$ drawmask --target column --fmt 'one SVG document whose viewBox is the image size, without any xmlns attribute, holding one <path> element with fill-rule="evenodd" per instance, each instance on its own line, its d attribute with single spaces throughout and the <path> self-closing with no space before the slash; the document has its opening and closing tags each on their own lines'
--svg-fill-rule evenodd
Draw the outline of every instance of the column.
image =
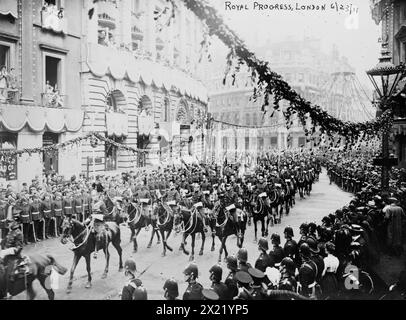
<svg viewBox="0 0 406 320">
<path fill-rule="evenodd" d="M 93 6 L 86 6 L 84 16 L 84 24 L 87 28 L 87 35 L 86 33 L 88 43 L 97 44 L 98 42 L 98 6 L 97 4 Z M 89 19 L 88 12 L 92 7 L 94 8 L 94 12 L 92 18 L 93 19 Z"/>
<path fill-rule="evenodd" d="M 155 23 L 154 16 L 155 4 L 155 0 L 149 0 L 144 2 L 146 2 L 146 19 L 145 40 L 145 44 L 146 50 L 150 52 L 152 55 L 152 60 L 155 61 L 156 57 L 156 40 Z"/>
<path fill-rule="evenodd" d="M 22 11 L 21 47 L 22 48 L 21 55 L 22 55 L 21 60 L 22 85 L 21 92 L 21 99 L 23 102 L 34 103 L 33 93 L 33 86 L 34 82 L 32 76 L 34 68 L 33 63 L 33 7 L 32 8 L 33 2 L 31 1 L 21 1 Z"/>
</svg>

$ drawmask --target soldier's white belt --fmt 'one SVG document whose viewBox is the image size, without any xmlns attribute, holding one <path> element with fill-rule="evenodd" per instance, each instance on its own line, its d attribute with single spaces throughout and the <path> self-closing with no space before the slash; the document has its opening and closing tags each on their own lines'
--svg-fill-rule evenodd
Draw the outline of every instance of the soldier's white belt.
<svg viewBox="0 0 406 320">
<path fill-rule="evenodd" d="M 48 213 L 52 211 L 50 210 L 44 210 L 44 213 Z"/>
<path fill-rule="evenodd" d="M 176 201 L 170 201 L 166 202 L 168 204 L 166 205 L 172 206 L 170 205 L 175 206 L 176 205 Z"/>
<path fill-rule="evenodd" d="M 276 188 L 277 187 L 281 187 L 282 185 L 278 183 L 275 183 Z"/>
<path fill-rule="evenodd" d="M 266 192 L 264 192 L 258 195 L 260 197 L 267 197 L 267 196 Z"/>
<path fill-rule="evenodd" d="M 72 209 L 72 207 L 64 207 L 64 209 Z"/>
<path fill-rule="evenodd" d="M 285 182 L 291 182 L 291 179 L 286 179 Z"/>
<path fill-rule="evenodd" d="M 63 210 L 60 208 L 54 210 L 57 212 L 61 212 Z"/>
<path fill-rule="evenodd" d="M 147 199 L 144 198 L 139 200 L 141 203 L 149 203 L 149 199 Z"/>
<path fill-rule="evenodd" d="M 39 212 L 32 212 L 32 215 L 39 215 Z"/>
</svg>

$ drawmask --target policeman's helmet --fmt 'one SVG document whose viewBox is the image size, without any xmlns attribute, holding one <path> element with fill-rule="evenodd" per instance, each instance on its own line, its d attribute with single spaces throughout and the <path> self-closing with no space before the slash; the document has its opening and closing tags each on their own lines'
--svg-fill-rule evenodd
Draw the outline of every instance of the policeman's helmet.
<svg viewBox="0 0 406 320">
<path fill-rule="evenodd" d="M 175 298 L 179 296 L 178 283 L 173 279 L 167 279 L 165 283 L 163 287 L 163 288 L 168 296 Z"/>
<path fill-rule="evenodd" d="M 243 248 L 240 248 L 237 254 L 237 259 L 241 262 L 246 263 L 248 260 L 248 253 L 247 249 Z"/>
<path fill-rule="evenodd" d="M 314 233 L 316 231 L 317 225 L 313 222 L 311 223 L 309 223 L 308 226 L 309 229 L 308 229 L 310 233 Z"/>
<path fill-rule="evenodd" d="M 310 249 L 309 245 L 306 243 L 302 243 L 300 247 L 300 254 L 306 257 L 309 257 L 311 252 Z"/>
<path fill-rule="evenodd" d="M 294 274 L 296 267 L 296 266 L 292 258 L 288 257 L 284 257 L 286 258 L 283 258 L 280 264 L 280 268 L 285 268 L 290 274 Z"/>
<path fill-rule="evenodd" d="M 221 266 L 217 265 L 215 265 L 211 267 L 209 271 L 212 276 L 213 276 L 216 281 L 221 281 L 222 277 L 222 270 Z"/>
<path fill-rule="evenodd" d="M 279 245 L 281 242 L 281 240 L 279 234 L 274 233 L 274 234 L 271 235 L 271 240 L 273 244 Z"/>
<path fill-rule="evenodd" d="M 136 264 L 135 260 L 130 258 L 126 260 L 124 266 L 125 270 L 134 274 L 137 270 L 136 268 Z"/>
<path fill-rule="evenodd" d="M 195 263 L 191 263 L 183 270 L 184 275 L 193 276 L 195 278 L 199 277 L 198 276 L 198 267 Z"/>
<path fill-rule="evenodd" d="M 267 239 L 264 237 L 263 237 L 259 239 L 258 244 L 259 249 L 266 251 L 270 250 L 269 249 L 269 247 Z"/>
<path fill-rule="evenodd" d="M 234 256 L 227 256 L 226 260 L 227 266 L 230 270 L 235 271 L 238 269 L 238 265 L 237 258 Z"/>
<path fill-rule="evenodd" d="M 293 228 L 289 226 L 287 227 L 285 227 L 284 232 L 285 235 L 289 237 L 294 237 Z"/>
</svg>

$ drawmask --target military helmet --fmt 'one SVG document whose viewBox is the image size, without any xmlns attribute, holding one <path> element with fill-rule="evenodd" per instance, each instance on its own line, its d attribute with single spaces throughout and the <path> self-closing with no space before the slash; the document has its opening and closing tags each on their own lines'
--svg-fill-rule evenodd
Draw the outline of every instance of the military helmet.
<svg viewBox="0 0 406 320">
<path fill-rule="evenodd" d="M 308 228 L 309 232 L 315 232 L 317 228 L 317 225 L 313 222 L 308 224 Z"/>
<path fill-rule="evenodd" d="M 221 281 L 222 277 L 222 270 L 221 266 L 217 265 L 213 265 L 215 266 L 212 266 L 210 270 L 209 269 L 210 274 L 214 276 L 214 277 L 217 281 Z"/>
<path fill-rule="evenodd" d="M 178 283 L 173 279 L 167 279 L 165 283 L 163 287 L 163 288 L 168 294 L 170 296 L 175 298 L 179 296 Z"/>
<path fill-rule="evenodd" d="M 263 237 L 259 239 L 258 244 L 258 245 L 261 250 L 268 251 L 269 249 L 269 247 L 267 239 L 264 237 Z"/>
<path fill-rule="evenodd" d="M 296 266 L 293 260 L 289 257 L 284 257 L 286 258 L 283 258 L 280 264 L 280 267 L 285 267 L 286 270 L 290 273 L 294 274 L 296 267 Z"/>
<path fill-rule="evenodd" d="M 290 237 L 294 237 L 293 228 L 289 226 L 287 227 L 285 227 L 284 232 L 286 235 Z"/>
<path fill-rule="evenodd" d="M 196 279 L 198 276 L 198 265 L 197 267 L 196 263 L 191 263 L 184 269 L 183 273 L 186 275 L 191 275 L 193 274 Z"/>
<path fill-rule="evenodd" d="M 306 243 L 302 243 L 300 247 L 300 253 L 305 256 L 310 256 L 310 251 L 311 253 L 309 245 Z"/>
<path fill-rule="evenodd" d="M 129 271 L 133 273 L 137 271 L 136 267 L 136 263 L 135 260 L 130 258 L 126 260 L 124 266 L 125 270 Z"/>
<path fill-rule="evenodd" d="M 307 223 L 303 223 L 301 224 L 299 229 L 302 230 L 303 230 L 303 232 L 307 234 L 309 230 L 309 227 Z"/>
<path fill-rule="evenodd" d="M 243 248 L 240 248 L 237 254 L 237 259 L 241 262 L 246 263 L 248 260 L 248 253 L 247 249 Z"/>
<path fill-rule="evenodd" d="M 227 256 L 226 260 L 227 266 L 230 270 L 235 271 L 238 269 L 238 265 L 236 264 L 238 264 L 237 259 L 235 256 Z"/>
</svg>

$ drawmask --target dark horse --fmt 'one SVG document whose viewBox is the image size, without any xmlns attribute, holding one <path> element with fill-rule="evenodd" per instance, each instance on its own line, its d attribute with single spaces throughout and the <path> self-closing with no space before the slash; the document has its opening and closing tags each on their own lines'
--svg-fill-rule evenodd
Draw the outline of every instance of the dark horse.
<svg viewBox="0 0 406 320">
<path fill-rule="evenodd" d="M 86 226 L 77 220 L 70 218 L 65 218 L 62 225 L 62 231 L 61 242 L 65 244 L 72 238 L 74 257 L 70 273 L 70 277 L 67 289 L 67 293 L 71 293 L 74 272 L 78 263 L 83 256 L 86 261 L 86 267 L 88 275 L 88 281 L 85 288 L 90 288 L 92 279 L 91 274 L 91 268 L 90 259 L 91 253 L 96 252 L 102 249 L 106 258 L 106 263 L 104 272 L 101 278 L 106 278 L 108 273 L 110 254 L 108 249 L 111 242 L 119 254 L 119 271 L 122 271 L 123 267 L 122 260 L 122 249 L 120 245 L 121 239 L 119 226 L 113 222 L 105 222 L 109 229 L 103 231 L 99 241 L 96 241 L 96 235 L 91 226 L 92 225 Z"/>
<path fill-rule="evenodd" d="M 215 213 L 216 227 L 216 234 L 220 241 L 221 245 L 219 252 L 219 257 L 218 261 L 221 262 L 221 257 L 224 248 L 226 258 L 228 256 L 228 252 L 226 246 L 226 242 L 227 238 L 231 235 L 237 235 L 237 245 L 240 249 L 243 244 L 247 221 L 248 219 L 246 213 L 241 217 L 237 217 L 237 221 L 232 221 L 230 216 L 231 214 L 225 209 L 224 205 L 220 204 L 214 208 Z"/>
<path fill-rule="evenodd" d="M 157 216 L 157 225 L 161 235 L 163 246 L 163 251 L 161 255 L 164 256 L 166 255 L 166 249 L 173 252 L 173 249 L 167 244 L 167 240 L 172 232 L 174 220 L 174 215 L 172 209 L 167 205 L 163 203 L 162 199 L 159 199 L 155 205 L 154 212 Z"/>
<path fill-rule="evenodd" d="M 205 242 L 205 236 L 204 227 L 202 219 L 198 215 L 198 211 L 194 208 L 191 210 L 181 210 L 174 215 L 174 227 L 176 233 L 182 232 L 183 236 L 181 246 L 181 248 L 186 255 L 190 254 L 185 247 L 187 238 L 190 234 L 192 240 L 191 244 L 192 248 L 191 254 L 189 260 L 193 261 L 194 259 L 195 237 L 197 233 L 201 233 L 202 243 L 201 248 L 198 255 L 203 255 L 204 246 Z"/>
<path fill-rule="evenodd" d="M 157 244 L 161 243 L 160 242 L 160 237 L 159 233 L 157 229 L 157 224 L 155 220 L 142 214 L 139 205 L 138 205 L 130 201 L 127 207 L 127 213 L 128 217 L 127 219 L 127 223 L 131 231 L 131 236 L 130 241 L 133 241 L 133 252 L 136 253 L 138 249 L 137 237 L 143 227 L 152 226 L 151 237 L 149 243 L 147 247 L 150 248 L 155 234 L 157 235 L 158 240 Z"/>
<path fill-rule="evenodd" d="M 253 206 L 252 211 L 253 220 L 254 228 L 254 242 L 258 241 L 257 240 L 257 222 L 260 221 L 261 223 L 261 233 L 262 237 L 263 237 L 267 236 L 268 230 L 268 223 L 265 224 L 265 220 L 267 216 L 267 211 L 269 211 L 266 206 L 264 201 L 261 197 L 257 197 L 256 201 L 251 204 Z"/>
<path fill-rule="evenodd" d="M 0 262 L 0 300 L 6 297 L 8 292 L 11 296 L 15 296 L 26 290 L 28 299 L 32 300 L 35 298 L 36 294 L 32 286 L 33 282 L 38 279 L 41 285 L 47 293 L 49 300 L 54 300 L 55 294 L 50 285 L 50 275 L 53 268 L 58 274 L 63 275 L 67 272 L 67 269 L 57 263 L 51 255 L 41 256 L 43 255 L 34 255 L 28 257 L 28 261 L 19 274 L 13 276 L 14 278 L 12 282 L 10 279 L 10 273 L 16 260 L 15 256 L 9 256 L 4 259 L 4 264 Z M 25 268 L 27 268 L 28 273 L 24 273 L 26 272 Z"/>
</svg>

